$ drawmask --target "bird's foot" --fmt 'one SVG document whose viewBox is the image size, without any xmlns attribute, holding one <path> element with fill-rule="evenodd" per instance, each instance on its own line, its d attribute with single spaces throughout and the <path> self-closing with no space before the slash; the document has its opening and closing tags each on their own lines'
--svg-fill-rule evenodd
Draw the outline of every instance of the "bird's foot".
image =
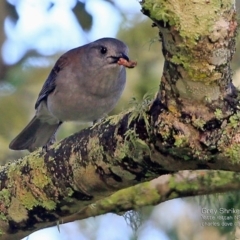
<svg viewBox="0 0 240 240">
<path fill-rule="evenodd" d="M 49 140 L 46 145 L 43 146 L 42 149 L 43 152 L 48 152 L 52 144 L 53 145 L 56 141 L 56 137 L 54 133 L 53 135 Z"/>
</svg>

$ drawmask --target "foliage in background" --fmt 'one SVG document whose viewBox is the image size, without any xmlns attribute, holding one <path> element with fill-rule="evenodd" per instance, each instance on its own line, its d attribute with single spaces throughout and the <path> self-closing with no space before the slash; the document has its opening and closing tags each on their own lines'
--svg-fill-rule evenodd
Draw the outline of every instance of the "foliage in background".
<svg viewBox="0 0 240 240">
<path fill-rule="evenodd" d="M 34 105 L 43 83 L 47 77 L 55 61 L 59 57 L 60 53 L 50 57 L 42 56 L 31 52 L 26 54 L 23 60 L 13 66 L 9 66 L 8 70 L 5 74 L 5 80 L 14 91 L 0 95 L 0 149 L 0 162 L 6 162 L 24 155 L 27 152 L 12 151 L 8 149 L 8 145 L 11 139 L 16 136 L 19 132 L 33 116 L 34 112 Z M 157 31 L 151 28 L 151 21 L 149 20 L 143 22 L 134 20 L 126 23 L 123 18 L 122 26 L 117 37 L 125 42 L 129 46 L 131 59 L 138 61 L 138 67 L 133 70 L 127 70 L 127 85 L 122 98 L 118 105 L 111 114 L 115 114 L 128 107 L 128 103 L 133 96 L 140 100 L 145 93 L 157 89 L 162 70 L 161 60 L 156 52 L 160 53 L 161 50 L 158 42 L 152 44 L 153 39 L 157 39 Z M 73 133 L 86 126 L 78 123 L 64 123 L 59 132 L 58 139 L 61 139 Z M 85 13 L 87 18 L 81 18 L 81 11 L 84 11 L 84 4 L 74 8 L 74 12 L 85 29 L 89 29 L 92 22 L 89 14 Z M 29 65 L 29 59 L 40 62 L 45 60 L 49 63 L 47 67 L 39 65 L 38 67 Z M 87 19 L 85 24 L 84 19 Z M 6 8 L 10 10 L 13 8 Z"/>
</svg>

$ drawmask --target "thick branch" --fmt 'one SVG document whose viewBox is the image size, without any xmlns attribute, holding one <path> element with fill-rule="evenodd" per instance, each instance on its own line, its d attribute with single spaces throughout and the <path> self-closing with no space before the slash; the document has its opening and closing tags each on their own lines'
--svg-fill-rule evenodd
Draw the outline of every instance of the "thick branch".
<svg viewBox="0 0 240 240">
<path fill-rule="evenodd" d="M 87 218 L 88 217 L 95 216 L 110 212 L 119 213 L 134 209 L 137 210 L 142 207 L 146 206 L 159 204 L 165 201 L 181 197 L 186 197 L 195 196 L 225 192 L 226 190 L 230 191 L 239 190 L 240 186 L 240 178 L 238 173 L 219 171 L 211 171 L 207 170 L 191 171 L 179 171 L 178 173 L 165 175 L 146 183 L 142 183 L 135 186 L 120 190 L 108 197 L 100 200 L 93 204 L 88 206 L 76 213 L 62 220 L 64 223 Z"/>
<path fill-rule="evenodd" d="M 69 216 L 75 212 L 120 189 L 153 179 L 163 174 L 177 171 L 183 169 L 197 169 L 202 168 L 240 170 L 240 164 L 232 165 L 227 157 L 219 157 L 223 154 L 216 154 L 214 162 L 212 157 L 203 161 L 196 158 L 186 161 L 183 157 L 188 155 L 176 156 L 173 150 L 169 151 L 168 147 L 161 146 L 163 142 L 156 136 L 147 133 L 154 132 L 149 126 L 153 124 L 147 124 L 148 132 L 143 118 L 133 118 L 134 114 L 141 116 L 133 111 L 118 116 L 112 117 L 97 125 L 91 129 L 87 129 L 64 140 L 46 153 L 41 151 L 35 152 L 16 162 L 1 168 L 1 189 L 0 196 L 1 218 L 0 225 L 2 230 L 7 234 L 17 234 L 22 237 L 27 235 L 32 231 L 43 227 L 48 222 L 55 222 L 59 219 Z M 163 116 L 162 123 L 169 124 L 168 119 L 164 119 L 166 112 L 162 109 L 160 116 Z M 152 110 L 147 113 L 154 115 L 159 108 L 159 104 L 157 109 L 152 105 Z M 142 112 L 147 119 L 152 115 Z M 154 127 L 159 130 L 160 125 Z M 190 155 L 191 149 L 188 149 Z"/>
<path fill-rule="evenodd" d="M 221 152 L 232 157 L 232 161 L 239 162 L 240 144 L 239 122 L 240 118 L 238 93 L 232 82 L 232 72 L 230 66 L 230 62 L 235 51 L 235 38 L 237 30 L 237 22 L 234 1 L 227 0 L 223 1 L 192 1 L 170 0 L 166 1 L 160 0 L 154 1 L 146 0 L 142 1 L 143 13 L 150 17 L 159 29 L 163 47 L 163 53 L 166 59 L 160 89 L 156 101 L 161 102 L 169 112 L 168 118 L 170 123 L 159 128 L 159 135 L 168 143 L 171 149 L 174 144 L 178 149 L 172 149 L 179 156 L 179 147 L 190 146 L 194 157 L 205 159 L 212 155 L 213 159 L 217 156 L 213 153 Z M 173 135 L 168 132 L 174 131 Z M 162 119 L 157 122 L 161 123 Z M 188 160 L 188 153 L 186 157 Z"/>
</svg>

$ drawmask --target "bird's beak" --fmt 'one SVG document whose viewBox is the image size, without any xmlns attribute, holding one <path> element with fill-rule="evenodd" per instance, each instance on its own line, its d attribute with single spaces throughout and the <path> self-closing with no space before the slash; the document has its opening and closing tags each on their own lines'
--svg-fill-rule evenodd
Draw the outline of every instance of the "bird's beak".
<svg viewBox="0 0 240 240">
<path fill-rule="evenodd" d="M 128 61 L 129 61 L 129 57 L 123 53 L 120 54 L 122 55 L 118 58 L 123 58 Z"/>
<path fill-rule="evenodd" d="M 122 58 L 128 61 L 129 61 L 129 57 L 123 53 L 121 53 L 117 56 L 110 56 L 110 58 L 114 60 L 113 61 L 112 63 L 117 63 L 118 62 L 120 58 Z"/>
</svg>

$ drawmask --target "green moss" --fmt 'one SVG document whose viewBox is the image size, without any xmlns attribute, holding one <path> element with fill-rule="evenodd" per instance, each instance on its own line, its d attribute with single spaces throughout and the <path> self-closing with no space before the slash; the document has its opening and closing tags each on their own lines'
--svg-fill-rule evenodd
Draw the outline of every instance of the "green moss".
<svg viewBox="0 0 240 240">
<path fill-rule="evenodd" d="M 105 125 L 108 121 L 110 125 L 115 125 L 119 123 L 121 119 L 131 111 L 131 109 L 126 109 L 128 110 L 123 111 L 120 113 L 119 114 L 110 116 L 103 120 L 103 122 Z"/>
<path fill-rule="evenodd" d="M 221 9 L 219 4 L 219 0 L 213 0 L 208 2 L 207 4 L 203 1 L 197 1 L 194 3 L 185 4 L 187 3 L 185 1 L 173 0 L 169 1 L 161 0 L 146 0 L 141 3 L 143 11 L 147 15 L 156 22 L 161 21 L 175 27 L 177 31 L 178 30 L 185 41 L 186 45 L 190 44 L 195 45 L 198 40 L 200 36 L 207 36 L 209 32 L 212 28 L 219 17 L 219 15 L 215 13 L 220 11 L 220 9 L 227 10 L 231 10 L 232 6 L 229 1 L 225 0 L 226 4 L 222 4 Z"/>
<path fill-rule="evenodd" d="M 56 203 L 53 201 L 48 199 L 43 190 L 46 187 L 52 186 L 51 178 L 48 174 L 43 158 L 39 156 L 39 151 L 32 154 L 23 158 L 21 162 L 18 162 L 18 164 L 14 164 L 14 163 L 9 166 L 8 176 L 10 181 L 13 181 L 8 183 L 9 188 L 14 187 L 16 194 L 17 199 L 19 200 L 21 205 L 28 209 L 32 209 L 36 206 L 42 206 L 49 210 L 56 208 Z M 27 166 L 29 170 L 29 174 L 30 175 L 26 176 L 21 172 L 23 168 Z M 7 192 L 5 192 L 6 197 Z M 29 159 L 30 156 L 31 162 Z M 28 182 L 27 184 L 24 182 Z"/>
<path fill-rule="evenodd" d="M 149 147 L 146 142 L 139 138 L 138 133 L 137 135 L 135 129 L 130 129 L 125 133 L 124 138 L 124 144 L 122 150 L 126 156 L 133 158 L 136 161 L 142 160 L 142 157 L 144 153 L 151 154 L 151 151 Z"/>
<path fill-rule="evenodd" d="M 136 177 L 136 175 L 131 173 L 127 170 L 125 170 L 120 166 L 113 166 L 111 167 L 110 168 L 111 172 L 112 172 L 126 181 L 131 181 L 135 179 Z M 128 164 L 127 162 L 126 164 Z"/>
<path fill-rule="evenodd" d="M 239 163 L 240 161 L 240 147 L 239 143 L 235 143 L 230 146 L 231 147 L 226 147 L 224 151 L 224 154 L 225 156 L 230 158 L 233 164 L 234 163 Z"/>
<path fill-rule="evenodd" d="M 186 52 L 187 47 L 182 48 L 177 48 L 177 51 L 172 53 L 174 54 L 172 58 L 168 59 L 173 63 L 182 66 L 186 72 L 187 75 L 183 78 L 190 79 L 193 81 L 208 82 L 215 80 L 216 76 L 214 70 L 213 72 L 210 65 L 206 63 L 204 64 L 203 62 L 199 63 L 199 60 L 193 55 L 191 54 L 194 54 L 193 48 L 191 51 Z"/>
<path fill-rule="evenodd" d="M 191 149 L 187 146 L 185 147 L 172 147 L 168 149 L 169 154 L 173 156 L 177 156 L 175 157 L 179 158 L 186 160 L 192 160 L 193 158 L 193 156 L 192 149 Z"/>
<path fill-rule="evenodd" d="M 193 178 L 193 179 L 194 180 L 189 182 L 184 180 L 184 178 L 180 179 L 175 177 L 177 176 L 172 176 L 169 181 L 169 186 L 172 191 L 173 191 L 174 195 L 171 195 L 171 197 L 179 197 L 177 193 L 182 194 L 185 192 L 192 192 L 196 191 L 197 192 L 201 192 L 201 189 L 205 189 L 207 187 L 210 193 L 212 186 L 215 190 L 217 186 L 218 187 L 225 186 L 233 181 L 236 177 L 235 173 L 231 172 L 223 171 L 211 171 L 213 172 L 206 173 L 202 175 L 203 176 L 197 178 Z M 186 179 L 190 178 L 186 175 Z M 190 172 L 189 175 L 191 174 Z"/>
<path fill-rule="evenodd" d="M 26 208 L 31 210 L 34 207 L 39 205 L 39 203 L 38 198 L 37 200 L 35 196 L 33 196 L 33 194 L 29 191 L 27 191 L 26 189 L 22 189 L 18 192 L 17 196 L 20 201 Z"/>
<path fill-rule="evenodd" d="M 160 123 L 159 128 L 159 135 L 160 133 L 163 139 L 164 140 L 166 141 L 171 135 L 170 128 L 167 124 L 166 126 L 165 123 Z"/>
<path fill-rule="evenodd" d="M 68 187 L 66 188 L 67 194 L 67 196 L 71 197 L 72 196 L 74 192 L 72 188 Z"/>
<path fill-rule="evenodd" d="M 14 197 L 12 197 L 11 202 L 11 204 L 9 208 L 8 209 L 8 218 L 13 220 L 14 222 L 19 223 L 20 223 L 27 220 L 28 216 L 28 212 L 26 208 L 21 204 L 20 200 Z"/>
<path fill-rule="evenodd" d="M 199 188 L 199 184 L 196 182 L 180 181 L 177 180 L 175 176 L 172 176 L 169 181 L 169 185 L 168 185 L 170 189 L 175 190 L 173 193 L 175 193 L 175 195 L 170 197 L 179 197 L 177 193 L 178 192 L 180 193 L 186 191 L 190 191 L 197 190 Z"/>
<path fill-rule="evenodd" d="M 208 174 L 205 178 L 205 183 L 209 185 L 209 187 L 213 186 L 214 187 L 218 186 L 222 186 L 230 183 L 233 182 L 233 181 L 236 177 L 234 172 L 222 171 L 216 171 L 216 172 L 212 174 Z"/>
<path fill-rule="evenodd" d="M 187 72 L 188 72 L 188 76 L 194 81 L 199 81 L 206 80 L 207 77 L 209 77 L 209 72 L 207 72 L 208 70 L 205 72 L 200 72 L 199 69 L 201 69 L 201 66 L 198 66 L 196 70 L 193 68 L 186 68 Z M 191 67 L 195 67 L 196 65 L 196 61 L 193 66 Z"/>
<path fill-rule="evenodd" d="M 21 175 L 21 173 L 19 169 L 20 166 L 15 163 L 12 163 L 11 165 L 10 163 L 7 174 L 9 179 L 12 180 L 10 179 L 15 179 L 16 177 Z M 10 185 L 11 187 L 11 182 Z M 13 185 L 14 187 L 14 184 Z"/>
<path fill-rule="evenodd" d="M 147 143 L 143 140 L 139 138 L 138 134 L 136 134 L 136 130 L 134 126 L 134 128 L 130 128 L 130 125 L 134 123 L 132 122 L 143 120 L 144 122 L 147 133 L 150 134 L 151 129 L 149 121 L 149 117 L 147 113 L 149 106 L 152 101 L 152 93 L 148 93 L 143 96 L 143 100 L 142 102 L 138 102 L 134 97 L 130 103 L 131 107 L 132 105 L 130 116 L 129 114 L 128 121 L 128 125 L 129 129 L 125 132 L 123 140 L 121 136 L 115 136 L 118 140 L 118 146 L 117 146 L 114 154 L 115 158 L 119 159 L 123 159 L 126 156 L 131 157 L 137 161 L 142 158 L 142 154 L 147 152 L 150 156 L 151 151 Z"/>
<path fill-rule="evenodd" d="M 97 202 L 96 203 L 96 208 L 94 205 L 93 209 L 101 209 L 102 213 L 105 213 L 107 209 L 111 209 L 114 204 L 117 213 L 118 211 L 117 207 L 119 206 L 121 207 L 120 211 L 124 210 L 121 208 L 128 209 L 128 208 L 135 209 L 139 209 L 140 206 L 154 205 L 159 202 L 160 196 L 158 192 L 155 188 L 151 188 L 150 183 L 151 182 L 145 182 L 147 183 L 142 183 L 138 185 L 124 189 L 120 190 L 108 197 Z M 131 201 L 128 200 L 131 199 Z"/>
<path fill-rule="evenodd" d="M 178 147 L 182 147 L 186 146 L 186 145 L 188 142 L 188 138 L 186 136 L 182 135 L 178 134 L 180 135 L 174 135 L 175 143 L 174 141 L 174 146 Z"/>
<path fill-rule="evenodd" d="M 151 125 L 149 122 L 149 116 L 147 113 L 151 104 L 153 100 L 152 100 L 153 98 L 152 93 L 148 92 L 143 97 L 142 101 L 140 102 L 139 102 L 134 98 L 132 99 L 130 103 L 129 103 L 132 107 L 128 120 L 128 128 L 134 120 L 135 121 L 143 120 L 146 128 L 146 130 L 148 133 L 149 134 L 151 130 Z"/>
<path fill-rule="evenodd" d="M 2 213 L 0 213 L 0 220 L 5 221 L 7 221 L 8 220 L 6 216 L 7 215 L 5 215 Z"/>
<path fill-rule="evenodd" d="M 114 154 L 114 158 L 117 160 L 120 160 L 127 156 L 129 148 L 128 150 L 128 146 L 127 148 L 126 144 L 119 143 L 115 150 Z"/>
<path fill-rule="evenodd" d="M 205 120 L 201 118 L 198 118 L 193 121 L 193 125 L 199 129 L 203 129 L 204 126 L 206 122 Z"/>
<path fill-rule="evenodd" d="M 187 155 L 183 155 L 182 158 L 186 161 L 188 161 L 192 159 L 191 157 Z"/>
<path fill-rule="evenodd" d="M 219 118 L 219 120 L 223 118 L 223 113 L 221 109 L 216 109 L 214 113 L 214 115 L 215 115 L 218 120 Z"/>
<path fill-rule="evenodd" d="M 48 176 L 47 170 L 44 161 L 44 159 L 42 158 L 34 157 L 36 158 L 32 159 L 30 165 L 32 169 L 31 174 L 32 178 L 31 180 L 34 185 L 39 188 L 42 189 L 52 183 L 50 176 Z"/>
<path fill-rule="evenodd" d="M 97 157 L 97 155 L 99 160 L 103 160 L 102 158 L 104 151 L 103 146 L 100 144 L 99 139 L 96 135 L 95 137 L 93 137 L 89 138 L 89 143 L 88 141 L 87 147 L 89 159 L 93 159 Z"/>
<path fill-rule="evenodd" d="M 56 203 L 52 200 L 47 199 L 44 193 L 42 193 L 42 195 L 37 198 L 29 191 L 28 191 L 25 189 L 21 189 L 21 191 L 17 196 L 20 201 L 26 209 L 30 209 L 30 210 L 37 206 L 42 206 L 48 210 L 52 210 L 56 208 Z"/>
<path fill-rule="evenodd" d="M 158 24 L 164 40 L 165 49 L 169 52 L 167 60 L 179 66 L 178 70 L 181 75 L 181 79 L 194 82 L 192 83 L 203 83 L 202 85 L 198 84 L 194 85 L 178 81 L 176 86 L 181 98 L 189 98 L 201 101 L 207 99 L 211 101 L 219 99 L 220 95 L 220 91 L 218 86 L 213 84 L 222 77 L 221 73 L 213 66 L 226 64 L 228 60 L 227 50 L 222 53 L 222 57 L 217 54 L 210 55 L 209 52 L 212 47 L 211 44 L 204 40 L 207 37 L 215 41 L 225 37 L 226 31 L 218 31 L 219 27 L 225 24 L 224 13 L 232 11 L 232 4 L 219 4 L 219 0 L 212 0 L 207 3 L 203 1 L 198 1 L 186 3 L 186 1 L 174 0 L 169 1 L 163 0 L 146 0 L 141 2 L 143 12 Z M 175 27 L 169 28 L 165 28 L 162 26 L 162 22 Z M 199 53 L 199 49 L 203 49 L 200 57 Z"/>
<path fill-rule="evenodd" d="M 70 197 L 72 196 L 74 192 L 72 188 L 68 187 L 64 190 L 66 190 L 64 194 L 66 197 L 64 197 L 64 201 L 69 202 L 73 202 L 73 199 Z"/>
<path fill-rule="evenodd" d="M 0 192 L 0 202 L 4 203 L 4 204 L 6 207 L 9 206 L 11 197 L 11 194 L 9 190 L 5 188 L 3 188 Z"/>
<path fill-rule="evenodd" d="M 164 21 L 162 22 L 167 23 L 172 26 L 173 25 L 175 25 L 177 21 L 178 20 L 176 15 L 173 15 L 171 8 L 169 8 L 168 4 L 163 1 L 159 0 L 155 0 L 157 1 L 144 1 L 144 4 L 142 5 L 145 10 L 149 11 L 150 15 L 150 17 L 159 21 Z"/>
<path fill-rule="evenodd" d="M 190 62 L 194 59 L 192 59 L 191 55 L 189 55 L 185 53 L 181 52 L 177 52 L 176 55 L 174 55 L 171 59 L 172 62 L 178 65 L 182 65 L 185 69 L 188 69 L 190 66 Z"/>
<path fill-rule="evenodd" d="M 42 204 L 41 205 L 48 210 L 52 210 L 56 209 L 56 203 L 54 201 L 50 200 L 44 200 Z"/>
<path fill-rule="evenodd" d="M 233 128 L 236 128 L 238 126 L 239 120 L 239 116 L 235 114 L 233 115 L 229 118 L 230 123 L 229 126 Z"/>
</svg>

